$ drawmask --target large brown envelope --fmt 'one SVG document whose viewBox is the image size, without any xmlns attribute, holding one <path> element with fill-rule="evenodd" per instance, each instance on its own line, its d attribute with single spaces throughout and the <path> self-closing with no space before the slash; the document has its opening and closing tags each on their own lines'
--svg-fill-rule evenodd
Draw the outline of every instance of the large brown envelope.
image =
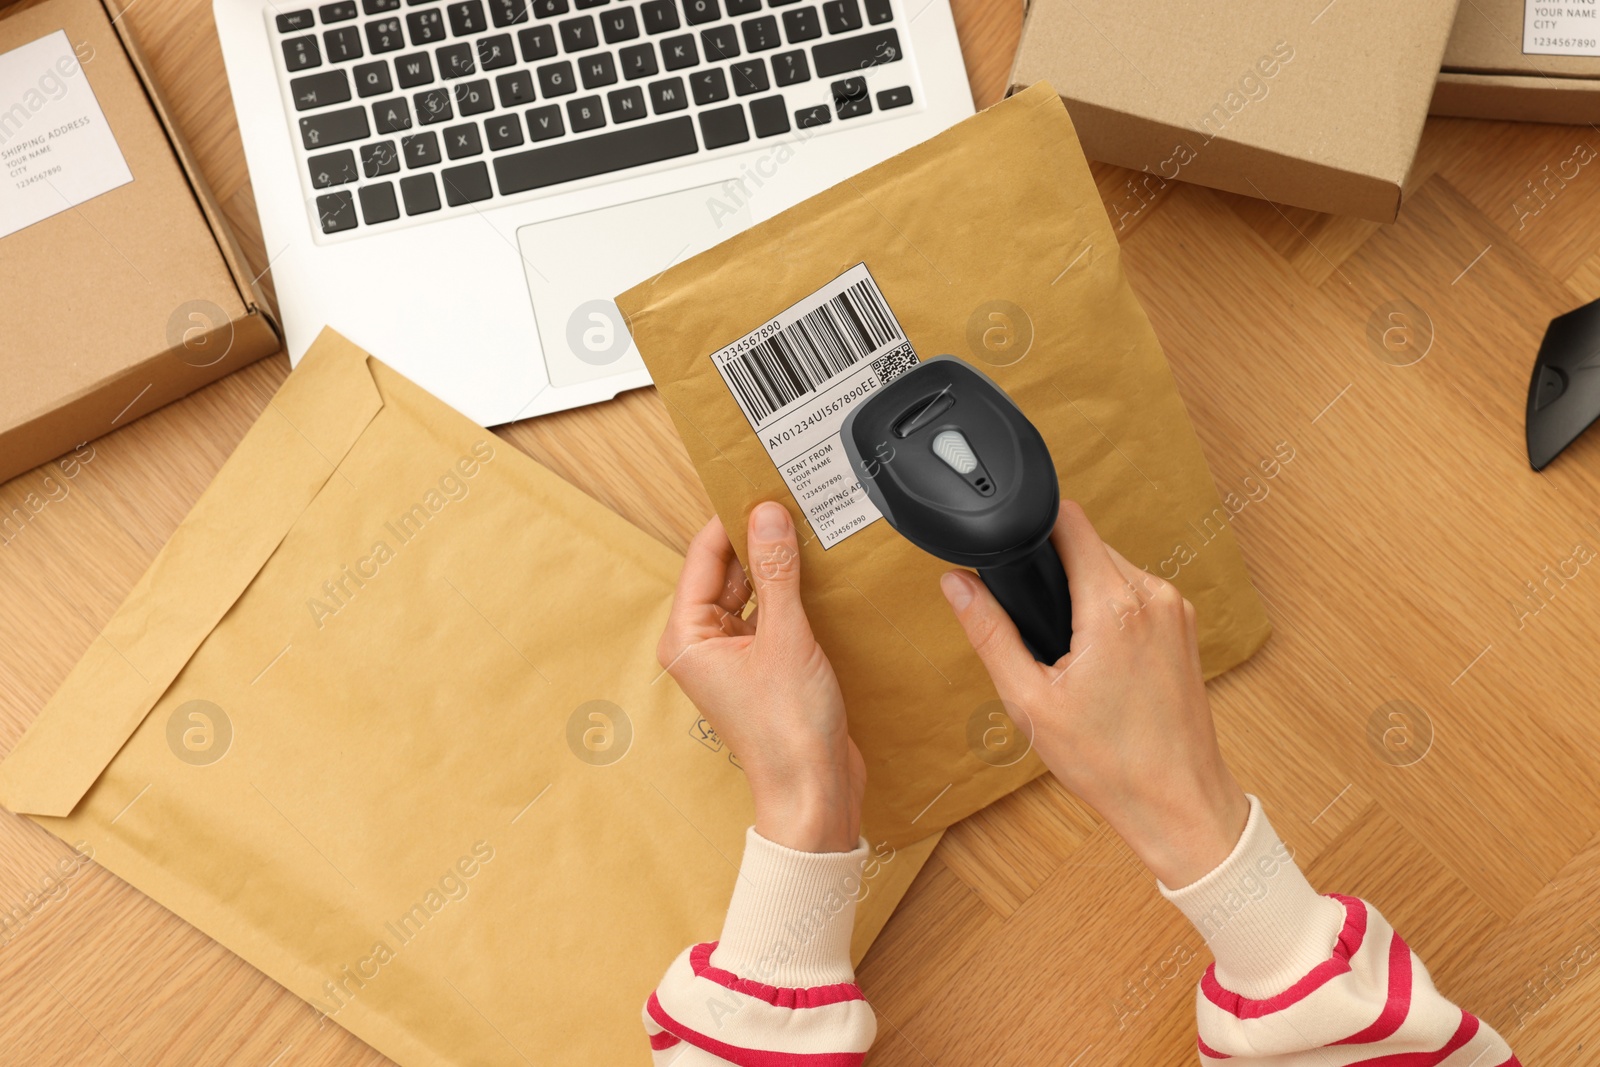
<svg viewBox="0 0 1600 1067">
<path fill-rule="evenodd" d="M 838 448 L 837 429 L 852 406 L 915 359 L 951 352 L 977 364 L 1014 398 L 1045 436 L 1057 464 L 1063 495 L 1081 502 L 1104 537 L 1140 566 L 1173 579 L 1197 608 L 1203 666 L 1210 677 L 1243 661 L 1263 643 L 1271 630 L 1234 540 L 1231 518 L 1244 504 L 1220 500 L 1160 347 L 1121 270 L 1118 246 L 1061 99 L 1042 83 L 636 287 L 617 299 L 708 491 L 743 556 L 743 515 L 759 499 L 779 499 L 808 518 L 812 537 L 802 546 L 804 595 L 819 638 L 840 674 L 855 735 L 868 761 L 867 833 L 898 843 L 965 817 L 1043 770 L 1035 754 L 1019 758 L 1028 727 L 998 717 L 995 693 L 939 592 L 938 577 L 948 566 L 912 546 L 875 516 Z M 782 147 L 705 206 L 715 216 L 734 197 L 760 198 L 760 176 L 808 149 Z M 1277 460 L 1268 456 L 1261 477 L 1275 477 Z"/>
<path fill-rule="evenodd" d="M 650 988 L 684 945 L 717 936 L 751 815 L 743 774 L 654 658 L 681 557 L 329 331 L 314 345 L 0 770 L 0 802 L 38 822 L 245 958 L 394 1060 L 407 1065 L 615 1064 L 648 1061 L 638 1012 Z M 932 838 L 899 851 L 880 843 L 865 873 L 855 952 L 859 959 L 933 846 Z"/>
</svg>

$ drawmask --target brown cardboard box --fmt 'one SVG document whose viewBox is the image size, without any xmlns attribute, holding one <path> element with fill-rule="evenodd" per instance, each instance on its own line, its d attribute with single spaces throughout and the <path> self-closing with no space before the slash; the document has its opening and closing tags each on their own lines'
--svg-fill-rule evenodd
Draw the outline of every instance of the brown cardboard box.
<svg viewBox="0 0 1600 1067">
<path fill-rule="evenodd" d="M 1173 178 L 1316 210 L 1389 222 L 1395 219 L 1456 7 L 1456 0 L 1419 0 L 1400 6 L 1385 0 L 1288 0 L 1267 4 L 1199 0 L 1173 0 L 1154 9 L 1117 0 L 1031 0 L 1011 83 L 1015 88 L 1046 79 L 1061 93 L 1088 157 L 1149 172 L 1152 187 Z"/>
<path fill-rule="evenodd" d="M 0 345 L 0 479 L 10 478 L 126 423 L 281 347 L 275 324 L 214 202 L 168 117 L 134 42 L 98 0 L 50 0 L 11 10 L 0 18 L 0 72 L 7 54 L 63 31 L 73 56 L 55 64 L 11 68 L 10 95 L 0 103 L 0 193 L 18 203 L 24 183 L 70 184 L 80 172 L 83 137 L 111 133 L 130 179 L 69 207 L 73 197 L 58 190 L 64 209 L 9 233 L 4 210 L 0 219 L 0 295 L 4 308 Z M 49 100 L 83 101 L 85 80 L 102 117 L 60 124 Z M 13 88 L 25 77 L 27 92 Z"/>
<path fill-rule="evenodd" d="M 1525 0 L 1474 0 L 1461 6 L 1446 52 L 1430 110 L 1435 115 L 1589 125 L 1600 120 L 1600 55 L 1562 55 L 1524 52 Z M 1577 48 L 1600 53 L 1600 12 L 1594 12 L 1597 29 L 1589 44 Z M 1557 31 L 1548 34 L 1558 41 L 1567 36 Z M 1530 0 L 1538 19 L 1539 0 Z M 1530 26 L 1530 34 L 1541 35 L 1544 31 Z M 1534 48 L 1562 46 L 1532 43 Z"/>
</svg>

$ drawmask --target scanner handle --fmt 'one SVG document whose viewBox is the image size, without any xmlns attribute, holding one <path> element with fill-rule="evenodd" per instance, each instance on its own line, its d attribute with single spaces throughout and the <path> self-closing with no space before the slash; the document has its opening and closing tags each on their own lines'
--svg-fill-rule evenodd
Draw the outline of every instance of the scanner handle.
<svg viewBox="0 0 1600 1067">
<path fill-rule="evenodd" d="M 1069 650 L 1071 635 L 1071 604 L 1067 578 L 1060 558 L 1050 540 L 1046 540 L 1029 555 L 1013 563 L 1000 566 L 979 568 L 978 575 L 1016 625 L 1025 644 L 1037 661 L 1052 664 Z"/>
</svg>

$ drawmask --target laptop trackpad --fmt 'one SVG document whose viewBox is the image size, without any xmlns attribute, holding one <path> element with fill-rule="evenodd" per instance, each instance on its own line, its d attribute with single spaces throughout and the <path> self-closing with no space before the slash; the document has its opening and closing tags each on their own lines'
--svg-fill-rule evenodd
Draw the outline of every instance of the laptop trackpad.
<svg viewBox="0 0 1600 1067">
<path fill-rule="evenodd" d="M 730 195 L 729 185 L 708 185 L 520 227 L 517 235 L 551 386 L 573 385 L 644 367 L 625 327 L 614 296 L 746 228 L 751 220 L 743 195 Z"/>
</svg>

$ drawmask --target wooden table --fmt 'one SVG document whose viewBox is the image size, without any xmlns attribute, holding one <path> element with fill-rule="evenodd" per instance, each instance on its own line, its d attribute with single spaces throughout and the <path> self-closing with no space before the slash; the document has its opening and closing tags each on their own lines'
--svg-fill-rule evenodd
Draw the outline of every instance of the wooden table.
<svg viewBox="0 0 1600 1067">
<path fill-rule="evenodd" d="M 1600 136 L 1591 128 L 1432 121 L 1401 221 L 1391 227 L 1323 216 L 1172 183 L 1151 200 L 1123 170 L 1096 167 L 1133 282 L 1163 340 L 1220 488 L 1250 500 L 1233 522 L 1277 632 L 1263 653 L 1210 688 L 1226 752 L 1319 887 L 1371 897 L 1409 938 L 1444 991 L 1502 1030 L 1528 1064 L 1576 1063 L 1600 1045 L 1600 670 L 1600 564 L 1573 562 L 1600 549 L 1600 434 L 1579 442 L 1542 476 L 1529 472 L 1522 450 L 1522 398 L 1545 321 L 1600 294 L 1600 171 L 1587 170 L 1531 201 L 1531 184 Z M 1192 987 L 1206 961 L 1204 949 L 1120 843 L 1049 780 L 1041 780 L 951 830 L 860 971 L 881 1023 L 873 1064 L 1194 1063 Z M 0 1065 L 345 1065 L 387 1062 L 230 953 L 95 865 L 75 872 L 59 900 L 29 901 L 66 848 L 27 820 L 0 814 L 0 907 L 27 916 L 0 947 Z M 207 484 L 288 371 L 279 355 L 93 443 L 93 456 L 0 556 L 0 750 L 8 752 Z M 505 427 L 500 434 L 662 540 L 681 549 L 710 508 L 657 396 L 647 388 L 601 405 Z M 209 8 L 202 0 L 134 0 L 125 13 L 257 268 L 267 267 Z M 954 0 L 978 105 L 1001 96 L 1022 18 L 1019 4 Z M 1399 305 L 1418 361 L 1404 366 L 1368 338 Z M 36 471 L 0 487 L 6 509 L 43 487 Z M 1276 478 L 1246 483 L 1262 459 L 1291 452 Z"/>
</svg>

